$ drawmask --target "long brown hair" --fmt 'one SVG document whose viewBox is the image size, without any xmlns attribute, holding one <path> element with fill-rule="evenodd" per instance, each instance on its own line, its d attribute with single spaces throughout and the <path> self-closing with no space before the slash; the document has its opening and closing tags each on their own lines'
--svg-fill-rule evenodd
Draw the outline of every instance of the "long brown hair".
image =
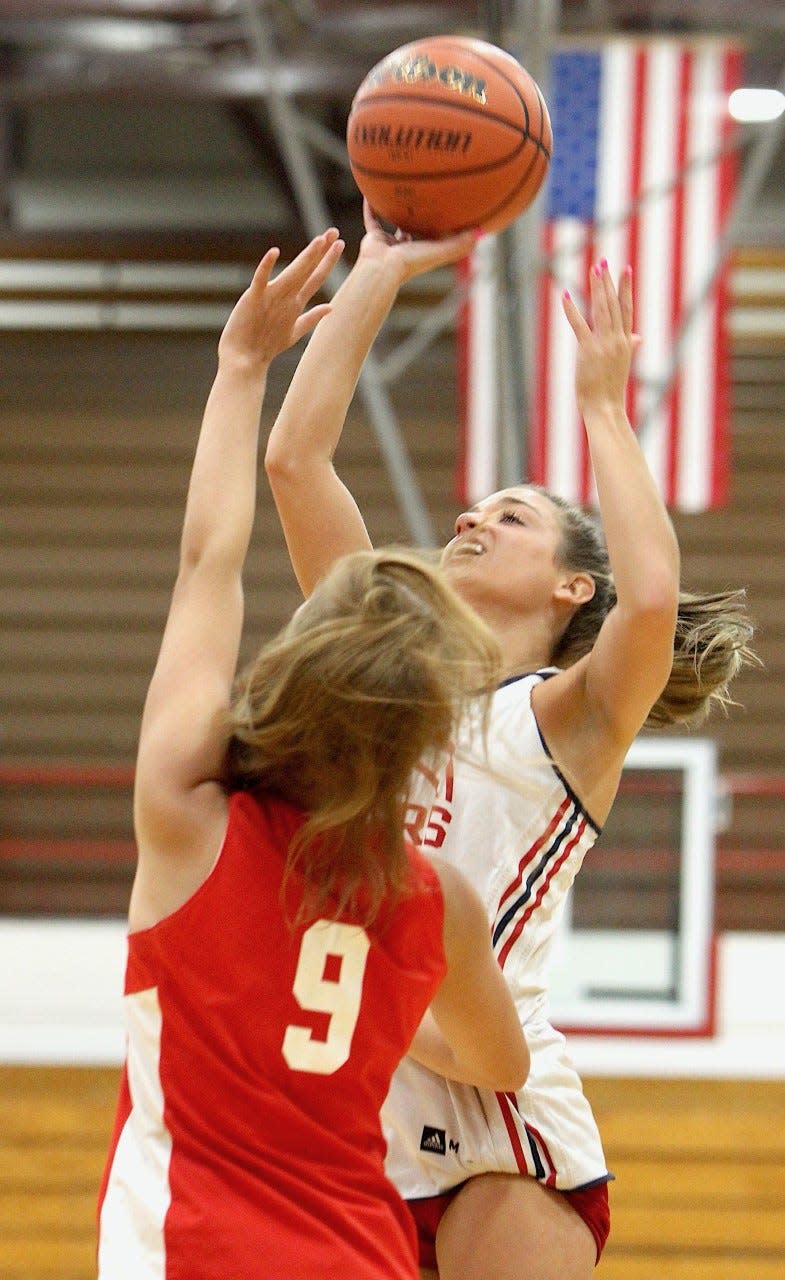
<svg viewBox="0 0 785 1280">
<path fill-rule="evenodd" d="M 668 683 L 646 719 L 646 727 L 700 723 L 714 706 L 726 707 L 733 702 L 728 688 L 743 664 L 758 661 L 750 646 L 754 628 L 748 615 L 745 590 L 736 589 L 705 594 L 679 593 L 673 663 Z M 546 490 L 541 490 L 557 509 L 561 525 L 561 539 L 557 554 L 560 563 L 568 568 L 588 572 L 595 582 L 594 597 L 575 611 L 551 658 L 556 665 L 568 667 L 591 650 L 604 619 L 617 600 L 604 538 L 598 523 L 585 511 Z"/>
<path fill-rule="evenodd" d="M 264 647 L 237 680 L 231 708 L 224 780 L 228 789 L 273 792 L 306 811 L 307 817 L 287 854 L 287 874 L 297 869 L 306 881 L 306 899 L 300 916 L 339 911 L 349 903 L 371 920 L 388 892 L 400 893 L 409 874 L 403 835 L 403 808 L 411 774 L 418 762 L 445 747 L 463 715 L 487 716 L 490 697 L 500 678 L 500 654 L 490 631 L 435 570 L 412 552 L 390 550 L 352 554 L 337 563 L 279 636 Z"/>
</svg>

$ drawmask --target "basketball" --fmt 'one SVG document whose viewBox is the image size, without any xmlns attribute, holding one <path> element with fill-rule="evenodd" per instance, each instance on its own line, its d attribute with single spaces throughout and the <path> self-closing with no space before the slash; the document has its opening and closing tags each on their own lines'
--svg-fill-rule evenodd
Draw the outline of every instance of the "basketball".
<svg viewBox="0 0 785 1280">
<path fill-rule="evenodd" d="M 548 171 L 553 133 L 546 104 L 536 82 L 512 55 L 479 39 L 456 36 L 437 36 L 414 41 L 390 53 L 368 73 L 354 96 L 347 123 L 347 148 L 353 179 L 378 218 L 417 237 L 435 239 L 474 228 L 497 232 L 513 221 L 534 200 Z"/>
</svg>

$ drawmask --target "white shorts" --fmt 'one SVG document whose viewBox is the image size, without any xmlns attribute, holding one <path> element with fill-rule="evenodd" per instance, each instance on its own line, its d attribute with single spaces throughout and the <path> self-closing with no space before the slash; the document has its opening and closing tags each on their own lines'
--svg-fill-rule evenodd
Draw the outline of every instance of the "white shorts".
<svg viewBox="0 0 785 1280">
<path fill-rule="evenodd" d="M 475 1175 L 486 1172 L 508 1172 L 534 1177 L 545 1185 L 571 1191 L 609 1178 L 596 1122 L 577 1075 L 567 1055 L 564 1037 L 546 1022 L 526 1026 L 533 1062 L 527 1084 L 517 1093 L 500 1094 L 450 1082 L 406 1058 L 397 1069 L 382 1115 L 388 1147 L 387 1173 L 405 1200 L 437 1195 Z"/>
</svg>

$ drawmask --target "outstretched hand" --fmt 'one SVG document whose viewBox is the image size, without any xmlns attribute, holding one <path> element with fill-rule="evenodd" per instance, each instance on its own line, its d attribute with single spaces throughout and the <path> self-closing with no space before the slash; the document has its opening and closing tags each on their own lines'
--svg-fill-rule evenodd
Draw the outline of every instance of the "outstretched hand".
<svg viewBox="0 0 785 1280">
<path fill-rule="evenodd" d="M 309 303 L 322 286 L 340 257 L 345 245 L 334 227 L 316 238 L 273 279 L 272 273 L 281 251 L 272 247 L 261 260 L 248 287 L 236 303 L 224 328 L 218 345 L 219 361 L 264 371 L 275 356 L 287 349 L 312 330 L 330 310 L 330 303 L 317 304 L 306 311 Z"/>
<path fill-rule="evenodd" d="M 393 233 L 386 232 L 373 212 L 367 198 L 363 204 L 364 222 L 366 233 L 360 245 L 360 258 L 389 261 L 398 271 L 401 283 L 433 269 L 450 264 L 470 253 L 475 243 L 476 232 L 468 231 L 438 240 L 422 240 L 400 230 Z"/>
<path fill-rule="evenodd" d="M 630 267 L 621 274 L 618 290 L 614 285 L 607 262 L 603 261 L 591 270 L 589 323 L 582 315 L 569 293 L 563 294 L 563 308 L 578 342 L 575 382 L 577 403 L 582 415 L 591 407 L 623 404 L 633 356 L 642 339 L 633 332 L 632 275 Z"/>
</svg>

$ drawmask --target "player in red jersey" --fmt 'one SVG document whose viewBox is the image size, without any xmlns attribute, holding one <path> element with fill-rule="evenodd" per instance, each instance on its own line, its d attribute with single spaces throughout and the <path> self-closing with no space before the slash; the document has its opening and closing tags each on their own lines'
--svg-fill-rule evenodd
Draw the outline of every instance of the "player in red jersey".
<svg viewBox="0 0 785 1280">
<path fill-rule="evenodd" d="M 498 680 L 499 649 L 485 627 L 434 571 L 408 552 L 363 552 L 342 559 L 279 636 L 235 679 L 243 617 L 242 571 L 253 523 L 260 409 L 269 362 L 327 314 L 326 304 L 306 309 L 340 255 L 342 244 L 331 229 L 271 280 L 277 250 L 268 252 L 225 327 L 191 474 L 176 585 L 141 724 L 133 806 L 139 859 L 130 902 L 125 1001 L 127 1059 L 99 1202 L 98 1267 L 99 1280 L 322 1280 L 415 1280 L 416 1237 L 405 1207 L 384 1173 L 385 1146 L 378 1114 L 395 1067 L 409 1046 L 420 1061 L 455 1077 L 503 1091 L 518 1088 L 528 1072 L 528 1050 L 511 997 L 493 956 L 482 904 L 457 871 L 427 862 L 402 836 L 402 806 L 414 763 L 445 747 L 459 721 Z"/>
</svg>

